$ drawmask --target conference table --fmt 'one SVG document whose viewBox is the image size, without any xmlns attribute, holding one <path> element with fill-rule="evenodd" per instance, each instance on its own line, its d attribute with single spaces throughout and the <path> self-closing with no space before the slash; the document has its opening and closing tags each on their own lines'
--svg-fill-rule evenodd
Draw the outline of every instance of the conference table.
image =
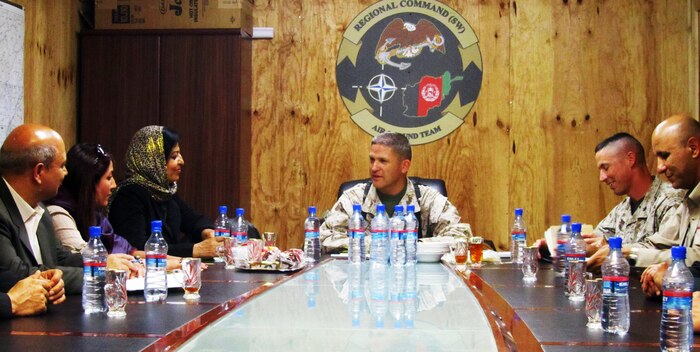
<svg viewBox="0 0 700 352">
<path fill-rule="evenodd" d="M 145 303 L 141 292 L 130 292 L 126 318 L 110 318 L 103 314 L 83 315 L 79 296 L 70 296 L 65 303 L 50 307 L 48 313 L 40 316 L 13 319 L 0 322 L 0 346 L 5 350 L 133 351 L 137 350 L 226 351 L 328 350 L 341 351 L 385 351 L 408 350 L 437 351 L 558 351 L 611 350 L 649 351 L 658 350 L 658 333 L 661 305 L 659 301 L 644 298 L 635 279 L 630 280 L 631 329 L 625 336 L 606 334 L 598 329 L 587 329 L 583 305 L 569 302 L 563 293 L 563 283 L 547 265 L 543 265 L 534 284 L 523 283 L 520 269 L 514 264 L 486 264 L 481 269 L 459 270 L 446 263 L 423 263 L 402 268 L 375 269 L 370 265 L 352 265 L 344 260 L 325 258 L 320 262 L 295 272 L 271 272 L 227 270 L 220 264 L 212 264 L 202 275 L 201 298 L 195 302 L 184 301 L 181 289 L 170 289 L 166 303 Z"/>
</svg>

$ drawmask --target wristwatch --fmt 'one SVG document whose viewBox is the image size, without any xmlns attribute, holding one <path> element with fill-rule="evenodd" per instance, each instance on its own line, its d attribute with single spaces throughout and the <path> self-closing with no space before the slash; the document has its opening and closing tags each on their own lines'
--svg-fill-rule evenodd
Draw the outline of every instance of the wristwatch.
<svg viewBox="0 0 700 352">
<path fill-rule="evenodd" d="M 636 264 L 638 257 L 638 248 L 634 247 L 630 247 L 630 252 L 628 256 L 628 261 L 631 267 L 632 266 L 636 266 Z"/>
</svg>

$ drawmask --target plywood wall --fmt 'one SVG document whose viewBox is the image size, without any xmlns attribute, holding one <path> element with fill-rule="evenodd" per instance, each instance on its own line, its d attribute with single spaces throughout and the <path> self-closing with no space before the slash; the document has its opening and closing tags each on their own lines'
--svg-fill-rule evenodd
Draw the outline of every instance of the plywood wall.
<svg viewBox="0 0 700 352">
<path fill-rule="evenodd" d="M 460 129 L 438 142 L 415 147 L 411 174 L 446 179 L 451 200 L 476 233 L 491 239 L 501 246 L 506 246 L 513 207 L 524 207 L 532 236 L 539 237 L 547 226 L 556 223 L 563 212 L 571 213 L 577 221 L 595 224 L 620 200 L 599 183 L 592 149 L 599 140 L 621 130 L 635 134 L 648 149 L 650 136 L 655 125 L 671 112 L 694 113 L 697 103 L 697 48 L 692 26 L 695 13 L 690 1 L 606 1 L 578 0 L 540 1 L 449 0 L 444 2 L 466 18 L 480 39 L 484 76 L 480 98 Z M 354 16 L 374 1 L 256 1 L 255 25 L 274 27 L 275 38 L 254 41 L 252 218 L 261 229 L 280 232 L 284 246 L 299 246 L 302 242 L 302 227 L 306 205 L 315 204 L 323 211 L 334 204 L 338 185 L 344 180 L 367 177 L 369 136 L 351 121 L 337 93 L 334 70 L 337 51 L 344 29 Z"/>
<path fill-rule="evenodd" d="M 80 24 L 78 10 L 79 0 L 10 0 L 13 2 L 22 5 L 25 11 L 25 79 L 24 83 L 25 91 L 24 103 L 25 121 L 47 125 L 58 131 L 64 138 L 66 145 L 70 146 L 75 143 L 77 132 L 77 106 L 78 92 L 77 88 L 78 58 L 78 35 Z"/>
<path fill-rule="evenodd" d="M 603 138 L 623 129 L 639 137 L 647 149 L 652 128 L 665 116 L 675 112 L 697 113 L 697 17 L 694 1 L 520 0 L 445 0 L 446 4 L 463 14 L 479 37 L 483 61 L 484 80 L 478 101 L 460 129 L 440 141 L 415 147 L 412 174 L 446 179 L 450 198 L 476 232 L 505 247 L 514 206 L 524 207 L 532 236 L 537 238 L 548 225 L 556 223 L 561 213 L 568 212 L 581 222 L 596 223 L 619 199 L 598 183 L 593 154 L 594 145 Z M 353 1 L 255 0 L 255 25 L 274 27 L 275 39 L 253 41 L 253 165 L 251 187 L 252 219 L 260 229 L 279 232 L 284 248 L 302 244 L 302 224 L 306 205 L 315 204 L 323 211 L 335 202 L 337 188 L 341 181 L 368 176 L 367 154 L 370 137 L 351 121 L 338 95 L 335 80 L 335 60 L 343 31 L 355 15 L 375 1 Z M 26 8 L 25 99 L 26 120 L 50 125 L 63 134 L 69 146 L 75 141 L 77 114 L 77 33 L 80 22 L 77 0 L 15 0 Z"/>
</svg>

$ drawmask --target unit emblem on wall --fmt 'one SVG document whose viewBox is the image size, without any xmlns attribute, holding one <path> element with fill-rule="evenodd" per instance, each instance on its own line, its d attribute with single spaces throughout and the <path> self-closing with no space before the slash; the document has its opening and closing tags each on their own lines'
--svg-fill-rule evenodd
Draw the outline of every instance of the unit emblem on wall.
<svg viewBox="0 0 700 352">
<path fill-rule="evenodd" d="M 477 99 L 482 81 L 482 61 L 477 38 L 471 27 L 460 14 L 440 2 L 428 0 L 385 0 L 371 5 L 354 18 L 344 33 L 336 64 L 336 77 L 340 95 L 354 122 L 369 134 L 374 135 L 386 131 L 393 131 L 405 134 L 413 144 L 423 144 L 435 141 L 449 134 L 461 125 Z"/>
</svg>

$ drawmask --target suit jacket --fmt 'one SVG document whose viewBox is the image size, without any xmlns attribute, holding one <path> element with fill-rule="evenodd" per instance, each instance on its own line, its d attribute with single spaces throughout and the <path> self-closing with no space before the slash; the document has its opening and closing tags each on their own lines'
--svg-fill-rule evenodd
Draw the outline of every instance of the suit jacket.
<svg viewBox="0 0 700 352">
<path fill-rule="evenodd" d="M 34 257 L 24 223 L 8 187 L 4 181 L 0 180 L 0 269 L 13 272 L 25 278 L 38 270 L 42 271 L 55 268 L 62 270 L 66 294 L 76 294 L 82 292 L 82 256 L 65 250 L 57 240 L 49 212 L 45 211 L 40 221 L 37 231 L 37 236 L 42 255 L 43 264 L 39 265 Z"/>
<path fill-rule="evenodd" d="M 12 308 L 11 301 L 7 293 L 21 278 L 17 274 L 7 271 L 0 271 L 0 319 L 6 319 L 12 317 Z"/>
</svg>

